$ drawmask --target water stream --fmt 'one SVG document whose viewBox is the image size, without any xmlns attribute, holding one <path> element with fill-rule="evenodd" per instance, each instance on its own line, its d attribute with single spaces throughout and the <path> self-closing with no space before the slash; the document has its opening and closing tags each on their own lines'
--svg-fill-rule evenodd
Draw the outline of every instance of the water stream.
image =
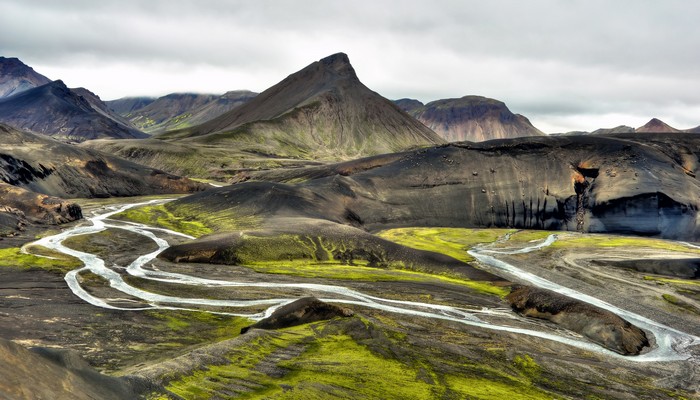
<svg viewBox="0 0 700 400">
<path fill-rule="evenodd" d="M 514 277 L 516 281 L 552 290 L 581 300 L 611 311 L 653 334 L 656 340 L 656 347 L 645 354 L 632 357 L 622 356 L 577 336 L 564 333 L 554 333 L 488 322 L 479 317 L 486 315 L 497 316 L 503 319 L 521 319 L 512 312 L 501 309 L 474 309 L 389 299 L 370 295 L 342 286 L 307 283 L 282 283 L 273 281 L 265 282 L 245 282 L 204 278 L 183 274 L 143 268 L 169 246 L 168 242 L 153 233 L 160 232 L 192 238 L 181 233 L 137 223 L 108 220 L 111 216 L 133 207 L 167 201 L 163 200 L 153 200 L 148 202 L 129 204 L 118 207 L 110 207 L 105 211 L 87 218 L 91 225 L 79 225 L 52 236 L 41 238 L 33 243 L 80 259 L 85 266 L 67 273 L 65 277 L 66 282 L 75 295 L 97 307 L 122 310 L 167 309 L 190 310 L 197 306 L 220 307 L 225 308 L 224 313 L 259 320 L 268 316 L 278 308 L 297 299 L 297 297 L 274 297 L 255 300 L 221 300 L 190 298 L 163 295 L 138 289 L 125 282 L 121 274 L 105 265 L 105 261 L 96 255 L 71 249 L 61 243 L 66 239 L 73 236 L 94 234 L 109 228 L 123 229 L 143 236 L 155 242 L 159 249 L 140 256 L 125 268 L 126 274 L 159 282 L 208 287 L 238 287 L 286 289 L 306 289 L 325 302 L 355 305 L 406 315 L 452 321 L 488 329 L 532 336 L 567 344 L 585 350 L 633 361 L 667 361 L 690 358 L 689 347 L 700 344 L 700 338 L 668 327 L 595 298 L 562 286 L 527 272 L 495 258 L 492 254 L 511 254 L 531 252 L 550 245 L 557 239 L 553 234 L 537 245 L 513 250 L 496 250 L 483 247 L 470 250 L 469 254 L 482 263 Z M 119 307 L 91 294 L 80 285 L 79 274 L 88 271 L 108 281 L 111 287 L 142 302 L 143 306 L 134 308 Z M 264 307 L 264 311 L 255 313 L 243 312 L 250 307 Z M 241 312 L 232 313 L 228 310 L 238 308 Z"/>
</svg>

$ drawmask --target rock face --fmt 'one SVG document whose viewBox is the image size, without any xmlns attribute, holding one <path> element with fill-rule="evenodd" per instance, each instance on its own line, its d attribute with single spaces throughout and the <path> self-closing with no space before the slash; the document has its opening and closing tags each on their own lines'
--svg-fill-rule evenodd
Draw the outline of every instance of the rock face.
<svg viewBox="0 0 700 400">
<path fill-rule="evenodd" d="M 280 329 L 323 320 L 328 320 L 337 317 L 349 317 L 355 314 L 352 310 L 325 303 L 313 297 L 305 297 L 283 306 L 274 311 L 269 317 L 265 318 L 250 326 L 241 329 L 242 335 L 251 329 L 265 329 L 269 330 Z"/>
<path fill-rule="evenodd" d="M 52 82 L 48 78 L 36 72 L 30 67 L 26 65 L 17 58 L 7 58 L 0 56 L 0 98 L 8 97 L 22 92 Z"/>
<path fill-rule="evenodd" d="M 41 135 L 18 131 L 0 123 L 0 181 L 13 186 L 48 195 L 67 198 L 92 197 L 128 196 L 165 193 L 186 193 L 205 189 L 209 186 L 136 164 L 96 151 L 65 144 Z"/>
<path fill-rule="evenodd" d="M 636 132 L 655 133 L 673 133 L 680 132 L 682 131 L 672 127 L 660 120 L 656 118 L 652 118 L 649 122 L 635 130 Z"/>
<path fill-rule="evenodd" d="M 142 138 L 147 136 L 129 124 L 119 116 L 112 113 L 96 95 L 84 89 L 69 89 L 59 80 L 34 88 L 29 89 L 15 95 L 0 100 L 0 122 L 19 129 L 32 131 L 63 140 L 79 142 L 90 139 L 101 138 Z"/>
<path fill-rule="evenodd" d="M 19 345 L 0 338 L 0 398 L 21 400 L 48 399 L 71 399 L 80 400 L 103 399 L 108 400 L 129 399 L 139 398 L 139 391 L 135 387 L 140 385 L 134 381 L 130 382 L 123 378 L 116 378 L 102 375 L 91 367 L 74 352 L 63 350 L 40 348 L 29 350 Z M 145 384 L 140 387 L 145 388 Z"/>
<path fill-rule="evenodd" d="M 643 348 L 650 346 L 645 332 L 611 312 L 548 290 L 524 286 L 514 285 L 510 294 L 506 297 L 515 311 L 529 317 L 544 319 L 548 320 L 580 334 L 608 349 L 624 355 L 638 355 Z"/>
<path fill-rule="evenodd" d="M 205 208 L 211 212 L 231 212 L 234 216 L 295 215 L 325 219 L 370 230 L 396 226 L 430 226 L 493 227 L 623 233 L 689 240 L 700 239 L 699 207 L 700 183 L 696 177 L 700 152 L 700 136 L 689 134 L 652 134 L 632 133 L 613 137 L 585 136 L 533 137 L 475 143 L 463 143 L 300 170 L 281 171 L 268 175 L 252 175 L 252 179 L 274 179 L 279 181 L 306 182 L 299 184 L 243 183 L 192 196 L 172 203 Z"/>
<path fill-rule="evenodd" d="M 449 142 L 464 141 L 478 142 L 487 140 L 531 136 L 541 136 L 545 134 L 535 128 L 526 117 L 511 112 L 503 102 L 479 96 L 465 96 L 461 98 L 437 100 L 420 107 L 413 101 L 406 99 L 400 101 L 404 108 L 412 115 L 443 138 Z"/>
</svg>

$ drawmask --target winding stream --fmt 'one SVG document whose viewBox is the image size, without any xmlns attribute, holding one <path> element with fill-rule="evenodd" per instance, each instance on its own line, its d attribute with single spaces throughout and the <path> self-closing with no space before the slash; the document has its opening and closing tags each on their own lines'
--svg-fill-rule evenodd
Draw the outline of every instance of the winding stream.
<svg viewBox="0 0 700 400">
<path fill-rule="evenodd" d="M 297 299 L 297 297 L 269 298 L 254 300 L 220 300 L 176 297 L 163 295 L 138 289 L 125 282 L 121 274 L 106 266 L 104 260 L 93 254 L 77 251 L 65 246 L 61 243 L 69 237 L 98 233 L 108 228 L 123 229 L 146 237 L 157 244 L 158 249 L 148 254 L 141 255 L 124 269 L 130 275 L 159 282 L 210 287 L 236 287 L 290 289 L 306 289 L 325 302 L 357 305 L 399 314 L 452 321 L 483 328 L 532 336 L 562 343 L 582 349 L 632 361 L 644 362 L 682 360 L 690 357 L 689 347 L 700 344 L 700 337 L 684 333 L 542 278 L 497 259 L 491 254 L 511 254 L 531 252 L 550 245 L 556 240 L 556 235 L 551 235 L 544 241 L 537 245 L 514 250 L 493 250 L 485 246 L 470 250 L 469 254 L 482 263 L 513 277 L 517 281 L 549 289 L 611 311 L 653 334 L 656 340 L 656 347 L 643 355 L 627 357 L 618 354 L 575 336 L 491 323 L 479 317 L 486 315 L 509 319 L 519 319 L 514 313 L 501 309 L 471 309 L 417 302 L 394 300 L 369 295 L 341 286 L 306 283 L 244 282 L 203 278 L 184 274 L 147 269 L 143 267 L 169 246 L 168 241 L 156 236 L 154 231 L 191 238 L 186 235 L 165 229 L 152 227 L 138 223 L 108 220 L 111 216 L 133 207 L 167 201 L 163 200 L 153 200 L 146 202 L 129 204 L 118 207 L 109 207 L 108 211 L 86 218 L 92 225 L 75 226 L 56 235 L 45 237 L 33 243 L 80 259 L 85 266 L 67 273 L 65 277 L 66 282 L 75 295 L 95 306 L 109 309 L 124 310 L 165 309 L 191 310 L 197 306 L 222 307 L 228 309 L 243 309 L 258 306 L 266 307 L 264 311 L 256 313 L 239 312 L 226 314 L 259 320 L 268 316 L 278 308 Z M 78 275 L 86 270 L 108 281 L 111 287 L 127 295 L 141 300 L 145 304 L 141 307 L 126 308 L 114 305 L 87 292 L 80 284 Z"/>
</svg>

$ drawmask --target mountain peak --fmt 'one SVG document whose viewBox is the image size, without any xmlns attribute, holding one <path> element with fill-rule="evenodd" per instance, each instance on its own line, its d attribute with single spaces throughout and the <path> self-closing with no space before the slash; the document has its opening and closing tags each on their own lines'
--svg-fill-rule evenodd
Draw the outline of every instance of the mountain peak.
<svg viewBox="0 0 700 400">
<path fill-rule="evenodd" d="M 656 118 L 652 118 L 651 120 L 644 125 L 636 129 L 636 132 L 651 132 L 656 133 L 677 132 L 681 131 L 672 127 L 660 120 Z"/>
<path fill-rule="evenodd" d="M 0 98 L 8 97 L 22 92 L 51 82 L 48 78 L 36 72 L 17 58 L 8 58 L 0 56 Z"/>
<path fill-rule="evenodd" d="M 324 70 L 330 70 L 336 73 L 341 76 L 354 78 L 357 79 L 355 71 L 350 62 L 349 57 L 344 53 L 340 52 L 326 57 L 322 59 L 318 62 Z"/>
</svg>

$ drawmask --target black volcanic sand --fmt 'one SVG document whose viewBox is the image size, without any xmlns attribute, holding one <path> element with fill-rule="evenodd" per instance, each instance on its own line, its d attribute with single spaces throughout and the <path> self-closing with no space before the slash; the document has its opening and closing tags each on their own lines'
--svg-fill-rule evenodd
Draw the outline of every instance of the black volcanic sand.
<svg viewBox="0 0 700 400">
<path fill-rule="evenodd" d="M 624 233 L 695 241 L 700 235 L 696 222 L 700 184 L 695 177 L 700 139 L 698 135 L 640 134 L 634 136 L 602 137 L 598 136 L 536 137 L 473 143 L 458 143 L 390 156 L 383 156 L 334 165 L 257 175 L 253 173 L 249 178 L 303 183 L 246 182 L 189 197 L 167 206 L 180 214 L 229 213 L 231 218 L 256 216 L 262 220 L 282 216 L 296 216 L 319 218 L 360 227 L 369 231 L 401 226 L 493 227 Z"/>
</svg>

